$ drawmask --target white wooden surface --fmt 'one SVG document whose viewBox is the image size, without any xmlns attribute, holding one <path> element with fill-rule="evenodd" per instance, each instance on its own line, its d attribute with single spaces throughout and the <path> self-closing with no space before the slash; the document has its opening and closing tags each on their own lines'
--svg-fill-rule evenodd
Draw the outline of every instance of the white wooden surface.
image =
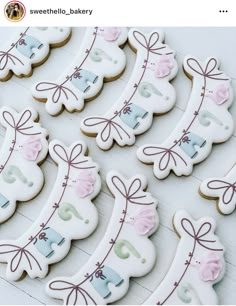
<svg viewBox="0 0 236 306">
<path fill-rule="evenodd" d="M 45 284 L 53 277 L 61 275 L 71 275 L 85 263 L 96 248 L 103 236 L 111 215 L 114 201 L 105 184 L 106 173 L 111 169 L 115 169 L 127 176 L 131 176 L 137 173 L 142 173 L 148 177 L 149 185 L 148 190 L 159 199 L 158 211 L 160 218 L 160 226 L 157 232 L 152 238 L 157 250 L 157 260 L 156 265 L 151 273 L 145 277 L 131 280 L 129 293 L 118 304 L 141 304 L 159 284 L 165 275 L 175 254 L 178 238 L 172 227 L 172 217 L 175 211 L 185 208 L 196 218 L 204 216 L 213 216 L 218 222 L 217 233 L 226 247 L 226 273 L 224 278 L 215 288 L 219 296 L 220 304 L 236 304 L 236 214 L 225 216 L 220 215 L 216 210 L 214 201 L 207 201 L 198 194 L 199 185 L 203 179 L 213 176 L 223 176 L 236 161 L 236 129 L 233 137 L 225 144 L 214 146 L 212 153 L 205 162 L 196 166 L 191 176 L 178 178 L 172 174 L 166 179 L 162 181 L 155 179 L 152 173 L 152 167 L 144 165 L 137 160 L 136 151 L 139 146 L 146 143 L 161 142 L 169 135 L 183 113 L 186 106 L 191 89 L 191 82 L 184 74 L 181 67 L 184 55 L 191 54 L 203 59 L 208 56 L 216 56 L 221 59 L 222 69 L 233 78 L 233 84 L 236 92 L 236 28 L 165 28 L 166 42 L 177 51 L 177 58 L 180 68 L 177 76 L 173 83 L 177 91 L 177 102 L 175 108 L 164 116 L 154 118 L 152 128 L 143 135 L 139 136 L 135 145 L 131 147 L 121 148 L 116 145 L 108 152 L 104 152 L 96 147 L 94 138 L 90 138 L 81 134 L 79 127 L 82 118 L 94 114 L 102 114 L 116 101 L 128 80 L 135 62 L 135 55 L 127 45 L 124 49 L 127 56 L 127 67 L 121 78 L 116 81 L 106 84 L 100 96 L 87 104 L 83 112 L 70 114 L 64 111 L 59 117 L 50 117 L 45 111 L 44 105 L 32 99 L 30 86 L 37 81 L 48 79 L 55 79 L 59 73 L 63 72 L 76 54 L 85 30 L 81 28 L 74 28 L 72 37 L 69 43 L 61 48 L 52 50 L 50 58 L 45 64 L 35 69 L 32 77 L 20 79 L 13 77 L 10 81 L 0 84 L 0 105 L 9 105 L 19 111 L 28 106 L 34 107 L 39 113 L 41 123 L 49 130 L 50 140 L 57 138 L 68 144 L 81 138 L 87 142 L 91 157 L 100 164 L 103 183 L 101 192 L 95 201 L 100 217 L 100 223 L 95 233 L 83 241 L 74 241 L 70 252 L 64 260 L 52 266 L 48 275 L 45 279 L 31 279 L 27 277 L 17 282 L 10 282 L 5 279 L 5 265 L 0 263 L 0 304 L 61 304 L 61 301 L 57 301 L 47 296 L 44 291 Z M 5 224 L 0 225 L 0 239 L 13 239 L 19 237 L 32 223 L 37 217 L 45 204 L 55 180 L 57 169 L 49 157 L 42 166 L 45 177 L 45 186 L 40 195 L 31 201 L 19 205 L 16 214 Z M 0 45 L 15 30 L 12 28 L 0 28 Z M 230 111 L 236 120 L 236 101 Z M 0 127 L 0 145 L 2 142 L 5 131 Z"/>
</svg>

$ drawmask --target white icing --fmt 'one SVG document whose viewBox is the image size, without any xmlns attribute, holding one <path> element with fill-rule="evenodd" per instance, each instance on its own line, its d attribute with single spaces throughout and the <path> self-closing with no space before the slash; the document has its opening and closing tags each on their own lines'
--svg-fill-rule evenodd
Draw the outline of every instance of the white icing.
<svg viewBox="0 0 236 306">
<path fill-rule="evenodd" d="M 46 103 L 46 110 L 51 115 L 57 115 L 62 109 L 64 107 L 70 112 L 77 110 L 78 111 L 82 110 L 84 106 L 84 101 L 89 100 L 97 95 L 102 88 L 104 81 L 114 78 L 120 75 L 126 66 L 126 57 L 124 52 L 119 48 L 127 41 L 127 28 L 121 28 L 121 32 L 117 39 L 113 41 L 108 41 L 102 36 L 98 34 L 99 28 L 95 27 L 91 27 L 87 29 L 81 45 L 79 49 L 78 54 L 71 67 L 64 72 L 55 80 L 44 80 L 34 85 L 31 92 L 36 99 L 43 99 Z M 96 80 L 92 78 L 86 82 L 89 87 L 84 93 L 84 87 L 72 82 L 74 72 L 78 69 L 81 74 L 81 70 L 88 71 L 97 76 Z M 92 56 L 95 51 L 102 60 L 96 61 L 92 60 Z"/>
<path fill-rule="evenodd" d="M 217 206 L 221 213 L 224 214 L 230 214 L 235 210 L 236 204 L 236 199 L 235 194 L 236 188 L 235 184 L 236 180 L 236 166 L 234 165 L 232 169 L 223 177 L 219 177 L 209 178 L 203 181 L 200 187 L 200 191 L 203 195 L 204 196 L 217 200 Z"/>
<path fill-rule="evenodd" d="M 46 291 L 49 295 L 57 299 L 62 299 L 66 305 L 71 304 L 75 305 L 90 304 L 102 305 L 114 302 L 124 296 L 128 290 L 130 276 L 139 277 L 148 273 L 153 267 L 156 258 L 154 245 L 148 238 L 152 233 L 156 231 L 159 221 L 156 210 L 157 202 L 150 193 L 143 191 L 147 184 L 145 177 L 141 176 L 135 176 L 127 180 L 117 172 L 111 171 L 107 177 L 107 183 L 110 190 L 115 198 L 115 203 L 113 212 L 110 223 L 102 240 L 88 262 L 74 276 L 68 277 L 58 277 L 50 281 L 47 286 Z M 147 208 L 153 211 L 155 216 L 153 227 L 144 235 L 139 235 L 132 224 L 129 223 L 129 218 L 137 213 L 140 208 Z M 98 273 L 102 278 L 101 271 L 103 266 L 113 270 L 113 274 L 108 274 L 104 272 L 106 278 L 100 279 Z M 117 256 L 117 249 L 124 240 L 126 241 L 122 248 L 122 253 L 125 254 L 124 258 Z M 99 261 L 100 265 L 96 266 Z M 108 282 L 105 286 L 106 279 Z"/>
<path fill-rule="evenodd" d="M 41 214 L 25 234 L 15 240 L 0 241 L 0 262 L 7 262 L 6 277 L 11 280 L 15 280 L 19 279 L 25 270 L 31 278 L 39 277 L 41 278 L 45 277 L 48 271 L 48 266 L 63 259 L 69 251 L 72 239 L 83 239 L 90 235 L 96 228 L 98 220 L 98 214 L 96 209 L 91 200 L 97 195 L 100 190 L 101 185 L 100 176 L 98 175 L 99 167 L 90 157 L 84 156 L 87 148 L 83 142 L 78 142 L 74 143 L 69 147 L 58 141 L 55 140 L 50 143 L 49 148 L 50 156 L 58 166 L 58 172 L 56 181 L 53 189 Z M 95 182 L 92 186 L 88 185 L 89 188 L 87 194 L 83 194 L 83 198 L 77 196 L 73 183 L 80 175 L 84 171 L 88 171 L 89 175 L 95 178 Z"/>
<path fill-rule="evenodd" d="M 143 133 L 149 129 L 152 123 L 154 114 L 163 114 L 170 110 L 174 105 L 176 96 L 174 88 L 170 83 L 177 73 L 178 68 L 177 63 L 174 58 L 176 53 L 166 45 L 162 43 L 164 39 L 164 34 L 160 31 L 154 31 L 148 34 L 143 33 L 136 29 L 130 29 L 128 39 L 130 46 L 135 49 L 137 53 L 137 57 L 134 69 L 131 77 L 125 89 L 119 98 L 105 114 L 86 118 L 81 124 L 81 130 L 87 134 L 97 134 L 96 141 L 98 146 L 102 149 L 106 150 L 110 148 L 115 140 L 119 146 L 132 145 L 135 141 L 135 136 Z M 165 76 L 157 78 L 153 67 L 159 62 L 164 54 L 168 54 L 171 62 L 171 67 Z M 121 119 L 120 115 L 125 112 L 126 106 L 131 107 L 135 104 L 143 110 L 135 120 L 131 120 L 130 126 Z M 146 97 L 140 94 L 145 85 Z M 164 65 L 159 63 L 160 70 L 162 70 Z M 140 126 L 134 127 L 131 125 L 136 123 Z M 136 111 L 131 109 L 131 115 Z M 129 121 L 130 119 L 125 119 Z"/>
<path fill-rule="evenodd" d="M 44 182 L 44 176 L 38 164 L 42 162 L 46 157 L 48 151 L 47 132 L 40 124 L 33 122 L 39 117 L 36 111 L 30 108 L 18 113 L 10 107 L 2 107 L 0 110 L 0 122 L 6 129 L 6 135 L 0 153 L 0 196 L 1 200 L 0 207 L 0 223 L 6 221 L 15 211 L 17 201 L 27 201 L 35 197 L 40 191 Z M 22 154 L 19 147 L 26 141 L 34 137 L 40 141 L 41 145 L 41 149 L 38 153 L 36 159 L 32 160 L 27 160 Z M 10 182 L 6 181 L 5 176 L 9 176 Z M 32 182 L 33 186 L 29 186 Z"/>
<path fill-rule="evenodd" d="M 0 48 L 0 80 L 4 79 L 9 77 L 10 72 L 12 72 L 17 76 L 26 76 L 31 74 L 32 69 L 32 65 L 39 63 L 46 59 L 50 51 L 50 47 L 64 42 L 69 36 L 71 32 L 71 28 L 61 27 L 52 27 L 44 28 L 44 31 L 40 28 L 29 27 L 27 28 L 16 28 L 15 34 L 5 45 Z M 41 43 L 39 48 L 32 48 L 31 50 L 34 55 L 32 59 L 26 56 L 19 51 L 19 46 L 22 45 L 21 41 L 26 38 L 27 35 L 37 40 Z"/>
<path fill-rule="evenodd" d="M 154 173 L 157 178 L 162 179 L 169 175 L 172 170 L 177 176 L 188 175 L 192 172 L 193 166 L 207 158 L 211 151 L 213 143 L 221 143 L 229 139 L 233 132 L 233 122 L 232 117 L 228 110 L 232 103 L 233 99 L 233 93 L 230 78 L 223 72 L 218 70 L 219 62 L 216 58 L 208 58 L 202 62 L 191 56 L 187 56 L 184 61 L 184 68 L 187 73 L 193 77 L 193 86 L 191 95 L 184 115 L 172 133 L 162 144 L 150 144 L 140 147 L 137 152 L 137 156 L 143 163 L 154 163 Z M 228 97 L 223 103 L 217 103 L 208 92 L 216 90 L 221 83 L 228 87 L 227 93 Z M 191 139 L 191 133 L 196 135 L 192 137 L 193 143 Z"/>
<path fill-rule="evenodd" d="M 195 304 L 201 304 L 206 305 L 213 304 L 218 304 L 218 299 L 213 286 L 223 278 L 225 270 L 224 252 L 224 248 L 215 233 L 216 223 L 212 218 L 204 217 L 198 220 L 194 220 L 186 211 L 178 211 L 174 217 L 173 223 L 176 231 L 180 237 L 180 241 L 177 248 L 175 257 L 169 270 L 163 281 L 149 298 L 145 302 L 146 305 L 166 304 L 170 305 Z M 198 266 L 201 264 L 201 259 L 208 255 L 209 253 L 217 256 L 222 264 L 221 272 L 215 280 L 204 281 L 200 278 Z M 195 233 L 198 240 L 191 237 Z M 184 302 L 186 298 L 189 302 Z M 189 235 L 186 230 L 190 233 Z"/>
</svg>

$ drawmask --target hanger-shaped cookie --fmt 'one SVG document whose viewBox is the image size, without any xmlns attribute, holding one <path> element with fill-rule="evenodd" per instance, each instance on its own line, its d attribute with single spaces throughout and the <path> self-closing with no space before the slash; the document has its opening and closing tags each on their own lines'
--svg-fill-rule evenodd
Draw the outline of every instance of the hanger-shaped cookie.
<svg viewBox="0 0 236 306">
<path fill-rule="evenodd" d="M 6 129 L 5 139 L 0 150 L 0 223 L 4 222 L 12 216 L 16 208 L 16 203 L 19 201 L 27 201 L 35 197 L 40 191 L 44 182 L 44 176 L 39 166 L 38 166 L 46 157 L 48 150 L 47 131 L 39 125 L 41 124 L 34 122 L 38 120 L 38 116 L 37 112 L 29 108 L 19 113 L 9 107 L 2 107 L 0 110 L 0 122 Z"/>
<path fill-rule="evenodd" d="M 226 176 L 222 178 L 220 177 L 209 178 L 203 181 L 200 187 L 199 192 L 203 197 L 212 200 L 216 200 L 217 202 L 217 208 L 219 212 L 225 215 L 230 214 L 235 210 L 236 206 L 236 166 L 234 165 L 231 169 L 226 175 Z"/>
<path fill-rule="evenodd" d="M 113 213 L 108 227 L 103 239 L 89 260 L 78 273 L 70 277 L 59 277 L 49 282 L 46 289 L 47 293 L 51 296 L 57 299 L 62 299 L 66 305 L 102 305 L 111 303 L 118 300 L 125 295 L 129 287 L 129 278 L 142 276 L 148 273 L 154 265 L 156 256 L 154 246 L 148 237 L 157 230 L 159 220 L 156 210 L 157 202 L 150 193 L 143 191 L 146 187 L 147 183 L 146 179 L 142 176 L 135 176 L 130 179 L 126 179 L 117 172 L 111 171 L 107 177 L 107 184 L 111 192 L 115 198 L 115 203 Z"/>
<path fill-rule="evenodd" d="M 19 279 L 24 271 L 32 278 L 38 277 L 43 278 L 47 274 L 49 265 L 63 259 L 69 251 L 72 239 L 83 239 L 89 236 L 97 226 L 98 218 L 97 210 L 91 201 L 98 193 L 101 185 L 100 178 L 98 174 L 99 168 L 97 164 L 93 162 L 91 158 L 86 156 L 86 145 L 82 142 L 75 142 L 69 147 L 58 141 L 52 141 L 49 146 L 50 156 L 58 166 L 58 172 L 56 181 L 54 187 L 42 212 L 38 218 L 24 235 L 15 240 L 0 241 L 0 262 L 8 262 L 6 273 L 7 278 L 11 280 L 15 280 Z"/>
<path fill-rule="evenodd" d="M 125 53 L 121 49 L 126 42 L 128 33 L 127 28 L 111 27 L 105 28 L 91 27 L 87 29 L 76 58 L 71 67 L 64 72 L 55 80 L 45 80 L 38 83 L 33 86 L 32 93 L 35 99 L 42 102 L 46 102 L 46 110 L 51 115 L 58 115 L 64 108 L 70 112 L 83 110 L 84 102 L 89 101 L 96 97 L 101 91 L 104 84 L 102 83 L 114 80 L 120 76 L 124 70 L 126 65 L 126 58 Z"/>
<path fill-rule="evenodd" d="M 4 45 L 0 47 L 0 81 L 6 81 L 14 74 L 18 77 L 28 77 L 32 75 L 32 68 L 42 64 L 48 58 L 50 51 L 50 47 L 60 47 L 67 43 L 70 37 L 71 33 L 71 29 L 63 27 L 28 27 L 26 28 L 15 28 L 15 33 L 14 37 L 10 38 L 8 42 Z"/>
<path fill-rule="evenodd" d="M 168 176 L 171 170 L 178 176 L 191 174 L 194 165 L 202 161 L 207 158 L 211 151 L 213 143 L 222 143 L 229 139 L 233 132 L 233 122 L 232 117 L 228 110 L 233 100 L 233 93 L 230 78 L 223 72 L 218 70 L 219 62 L 216 58 L 211 57 L 202 62 L 191 56 L 187 56 L 184 61 L 184 67 L 185 73 L 193 79 L 193 88 L 187 108 L 182 118 L 170 136 L 161 144 L 150 144 L 142 146 L 138 149 L 137 156 L 143 163 L 154 164 L 154 174 L 158 179 L 162 179 Z"/>
<path fill-rule="evenodd" d="M 216 224 L 214 219 L 205 217 L 195 220 L 185 211 L 180 211 L 175 214 L 173 221 L 174 228 L 180 237 L 180 241 L 172 264 L 166 276 L 154 293 L 149 298 L 145 303 L 147 305 L 161 305 L 165 304 L 172 305 L 181 305 L 188 304 L 197 305 L 201 304 L 206 305 L 211 305 L 218 304 L 218 299 L 213 286 L 223 278 L 225 269 L 224 248 L 215 233 Z"/>
<path fill-rule="evenodd" d="M 104 115 L 98 116 L 94 116 L 84 119 L 81 125 L 81 129 L 86 135 L 91 136 L 97 135 L 96 140 L 99 147 L 104 150 L 108 150 L 112 146 L 114 141 L 120 146 L 131 145 L 135 143 L 135 136 L 143 133 L 149 129 L 152 123 L 153 115 L 157 114 L 159 115 L 167 112 L 174 106 L 176 97 L 175 90 L 170 83 L 177 73 L 178 67 L 175 58 L 175 52 L 163 43 L 164 35 L 161 31 L 154 31 L 148 34 L 145 34 L 136 29 L 130 29 L 128 37 L 129 45 L 137 54 L 136 63 L 131 77 L 126 87 L 121 95 L 118 99 Z"/>
</svg>

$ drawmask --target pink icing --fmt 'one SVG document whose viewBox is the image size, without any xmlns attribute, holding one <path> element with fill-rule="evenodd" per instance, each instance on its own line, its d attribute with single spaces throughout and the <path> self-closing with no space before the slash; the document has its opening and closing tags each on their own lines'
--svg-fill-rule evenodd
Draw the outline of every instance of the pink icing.
<svg viewBox="0 0 236 306">
<path fill-rule="evenodd" d="M 34 137 L 29 137 L 31 138 L 27 138 L 27 140 L 22 144 L 21 148 L 21 152 L 23 156 L 26 160 L 35 161 L 37 158 L 39 154 L 42 149 L 41 139 Z"/>
<path fill-rule="evenodd" d="M 210 97 L 216 104 L 220 105 L 226 102 L 229 98 L 229 88 L 227 84 L 226 83 L 222 83 L 218 85 L 217 85 L 214 90 L 209 90 L 206 94 L 206 96 Z"/>
<path fill-rule="evenodd" d="M 200 279 L 206 282 L 208 281 L 212 281 L 216 280 L 219 276 L 222 270 L 222 265 L 221 258 L 216 253 L 210 252 L 212 253 L 208 253 L 200 262 L 199 271 Z"/>
<path fill-rule="evenodd" d="M 119 36 L 121 32 L 121 29 L 118 27 L 106 27 L 104 28 L 100 28 L 99 30 L 99 34 L 103 36 L 106 41 L 116 41 Z"/>
<path fill-rule="evenodd" d="M 156 78 L 162 78 L 169 75 L 174 65 L 173 66 L 173 61 L 172 57 L 171 57 L 167 55 L 161 55 L 159 59 L 147 67 L 154 71 L 154 74 Z"/>
<path fill-rule="evenodd" d="M 156 224 L 156 214 L 155 209 L 151 208 L 141 208 L 136 214 L 134 217 L 131 217 L 129 223 L 133 224 L 137 233 L 140 235 L 144 235 L 151 231 L 155 226 Z"/>
<path fill-rule="evenodd" d="M 78 178 L 74 181 L 74 187 L 77 194 L 80 198 L 83 198 L 93 193 L 94 189 L 94 185 L 96 181 L 95 175 L 93 173 L 86 170 L 85 170 L 80 173 Z"/>
</svg>

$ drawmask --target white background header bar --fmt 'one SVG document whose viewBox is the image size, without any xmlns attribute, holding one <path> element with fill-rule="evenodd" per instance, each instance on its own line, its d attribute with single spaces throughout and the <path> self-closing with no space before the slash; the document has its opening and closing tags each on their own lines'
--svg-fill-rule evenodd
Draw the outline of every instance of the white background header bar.
<svg viewBox="0 0 236 306">
<path fill-rule="evenodd" d="M 71 0 L 62 1 L 46 0 L 35 1 L 29 0 L 20 1 L 26 6 L 26 15 L 22 21 L 18 22 L 11 22 L 7 20 L 4 14 L 4 8 L 8 1 L 0 1 L 0 26 L 59 26 L 92 26 L 96 25 L 103 26 L 236 26 L 236 7 L 235 0 L 198 0 L 194 1 L 188 0 L 165 0 L 161 1 L 155 0 L 139 0 L 135 1 L 131 0 L 124 1 L 94 0 L 79 1 Z"/>
</svg>

